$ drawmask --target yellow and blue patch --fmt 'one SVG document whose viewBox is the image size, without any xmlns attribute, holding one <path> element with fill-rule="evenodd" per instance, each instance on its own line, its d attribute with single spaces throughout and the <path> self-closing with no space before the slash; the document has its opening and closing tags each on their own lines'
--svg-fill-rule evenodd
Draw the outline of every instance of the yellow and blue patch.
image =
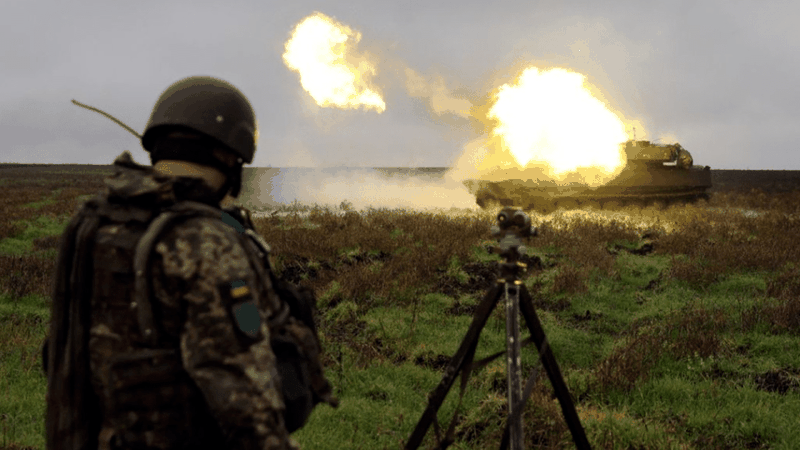
<svg viewBox="0 0 800 450">
<path fill-rule="evenodd" d="M 232 318 L 238 330 L 248 339 L 255 340 L 259 339 L 261 320 L 258 305 L 252 294 L 251 290 L 244 280 L 237 280 L 228 284 L 222 291 L 226 294 Z"/>
</svg>

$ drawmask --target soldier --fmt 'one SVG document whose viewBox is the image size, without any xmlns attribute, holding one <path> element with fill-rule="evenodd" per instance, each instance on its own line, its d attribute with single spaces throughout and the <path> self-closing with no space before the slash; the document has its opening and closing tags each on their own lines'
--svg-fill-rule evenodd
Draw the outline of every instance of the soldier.
<svg viewBox="0 0 800 450">
<path fill-rule="evenodd" d="M 336 405 L 319 360 L 319 344 L 313 319 L 313 297 L 275 278 L 269 266 L 269 246 L 253 231 L 248 212 L 242 209 L 220 210 L 221 199 L 239 194 L 243 163 L 252 163 L 257 137 L 255 115 L 243 93 L 225 81 L 208 77 L 190 77 L 174 83 L 158 98 L 142 138 L 142 146 L 149 152 L 153 167 L 136 164 L 127 150 L 115 160 L 116 174 L 106 180 L 106 190 L 85 204 L 64 231 L 55 278 L 50 331 L 43 354 L 48 381 L 46 426 L 48 449 L 168 449 L 189 448 L 284 449 L 294 447 L 288 434 L 303 425 L 315 404 L 321 401 Z"/>
</svg>

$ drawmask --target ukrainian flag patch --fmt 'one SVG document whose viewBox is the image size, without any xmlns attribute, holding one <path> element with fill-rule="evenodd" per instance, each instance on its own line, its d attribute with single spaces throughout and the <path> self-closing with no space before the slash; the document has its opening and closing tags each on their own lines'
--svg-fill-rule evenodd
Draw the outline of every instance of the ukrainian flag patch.
<svg viewBox="0 0 800 450">
<path fill-rule="evenodd" d="M 229 284 L 226 288 L 229 298 L 230 311 L 234 322 L 238 330 L 248 338 L 253 339 L 257 339 L 259 335 L 261 322 L 258 305 L 254 298 L 248 285 L 242 280 L 237 280 Z"/>
</svg>

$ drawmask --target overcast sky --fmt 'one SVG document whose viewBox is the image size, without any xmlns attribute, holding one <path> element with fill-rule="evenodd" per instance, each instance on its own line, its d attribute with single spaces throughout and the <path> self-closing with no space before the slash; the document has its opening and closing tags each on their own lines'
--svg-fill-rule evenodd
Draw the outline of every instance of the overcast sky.
<svg viewBox="0 0 800 450">
<path fill-rule="evenodd" d="M 649 137 L 676 140 L 693 153 L 695 163 L 722 169 L 800 169 L 800 1 L 667 1 L 663 2 L 533 1 L 410 1 L 390 0 L 334 2 L 310 1 L 45 1 L 3 0 L 0 4 L 0 131 L 3 141 L 0 162 L 109 164 L 120 152 L 128 148 L 139 162 L 149 162 L 137 139 L 104 117 L 70 104 L 73 98 L 111 113 L 141 133 L 158 95 L 172 82 L 189 75 L 213 75 L 233 83 L 249 97 L 259 119 L 260 137 L 254 166 L 450 166 L 465 144 L 478 136 L 468 120 L 431 115 L 425 100 L 406 93 L 398 67 L 408 67 L 427 77 L 441 76 L 454 92 L 477 99 L 527 65 L 566 67 L 584 74 L 620 112 L 643 121 Z M 360 47 L 379 56 L 377 79 L 387 104 L 386 112 L 320 109 L 301 88 L 298 75 L 285 67 L 281 56 L 294 25 L 317 10 L 362 33 Z"/>
</svg>

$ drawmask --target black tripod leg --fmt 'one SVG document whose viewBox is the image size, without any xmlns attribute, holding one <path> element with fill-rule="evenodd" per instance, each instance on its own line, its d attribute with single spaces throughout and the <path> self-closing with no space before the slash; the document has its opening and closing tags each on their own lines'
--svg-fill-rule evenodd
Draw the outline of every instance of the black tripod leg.
<svg viewBox="0 0 800 450">
<path fill-rule="evenodd" d="M 487 293 L 474 313 L 472 322 L 459 348 L 445 369 L 445 373 L 439 385 L 430 395 L 427 407 L 405 446 L 406 450 L 414 450 L 419 447 L 430 425 L 435 418 L 438 411 L 458 374 L 464 369 L 465 361 L 471 358 L 471 354 L 475 351 L 480 333 L 484 327 L 491 312 L 494 308 L 503 292 L 502 285 L 495 285 Z"/>
<path fill-rule="evenodd" d="M 577 449 L 591 449 L 573 402 L 545 336 L 543 329 L 537 315 L 530 295 L 523 284 L 520 290 L 520 309 L 536 346 L 539 351 L 541 360 L 561 405 L 562 412 L 573 437 Z"/>
</svg>

